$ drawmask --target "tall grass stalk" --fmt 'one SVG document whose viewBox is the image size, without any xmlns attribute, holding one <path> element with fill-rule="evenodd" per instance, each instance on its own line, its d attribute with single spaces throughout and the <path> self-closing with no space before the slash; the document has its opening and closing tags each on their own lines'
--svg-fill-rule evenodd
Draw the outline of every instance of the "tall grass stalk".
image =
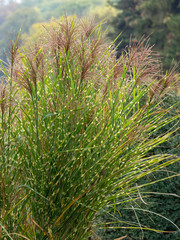
<svg viewBox="0 0 180 240">
<path fill-rule="evenodd" d="M 13 115 L 16 110 L 16 106 L 13 104 L 14 100 L 15 91 L 13 91 L 13 70 L 14 62 L 16 55 L 18 47 L 18 41 L 20 33 L 18 34 L 15 42 L 10 42 L 10 44 L 9 53 L 7 53 L 9 57 L 10 65 L 9 71 L 6 70 L 2 62 L 1 61 L 2 71 L 6 77 L 6 82 L 8 82 L 7 86 L 2 82 L 0 86 L 1 88 L 1 97 L 0 101 L 1 107 L 1 138 L 0 136 L 1 142 L 0 141 L 1 147 L 0 146 L 1 151 L 1 170 L 0 174 L 1 184 L 2 208 L 2 213 L 1 211 L 2 219 L 3 219 L 5 215 L 7 207 L 8 208 L 10 208 L 12 199 L 13 198 L 9 197 L 13 188 L 11 186 L 11 180 L 10 174 L 12 166 L 11 164 L 12 145 L 13 145 L 12 140 L 12 121 L 14 120 L 14 116 Z M 9 222 L 9 228 L 12 232 L 12 223 L 10 219 Z M 0 238 L 2 233 L 1 234 L 2 228 L 0 232 Z"/>
<path fill-rule="evenodd" d="M 94 223 L 100 211 L 108 205 L 115 209 L 116 202 L 125 201 L 139 197 L 138 189 L 142 186 L 136 186 L 136 181 L 144 176 L 178 160 L 176 156 L 162 155 L 147 157 L 148 151 L 165 141 L 172 135 L 171 131 L 161 136 L 150 138 L 154 132 L 179 116 L 176 116 L 172 119 L 165 118 L 168 109 L 163 109 L 161 98 L 179 79 L 177 74 L 172 72 L 164 76 L 161 71 L 160 63 L 144 39 L 140 41 L 138 45 L 131 44 L 117 61 L 116 52 L 112 44 L 105 40 L 100 30 L 101 25 L 96 25 L 84 19 L 80 20 L 73 18 L 64 17 L 50 29 L 46 29 L 46 34 L 28 51 L 19 50 L 13 63 L 13 74 L 9 84 L 13 94 L 14 108 L 5 119 L 3 105 L 8 99 L 4 97 L 4 85 L 1 91 L 1 164 L 1 170 L 4 157 L 8 154 L 4 147 L 11 141 L 11 154 L 8 177 L 12 185 L 7 185 L 6 202 L 8 198 L 7 194 L 11 194 L 8 204 L 3 205 L 4 199 L 0 202 L 4 209 L 1 213 L 1 234 L 4 239 L 68 239 L 78 240 L 96 236 Z M 6 135 L 4 128 L 9 122 L 11 130 L 10 139 Z M 11 121 L 7 119 L 11 115 Z"/>
</svg>

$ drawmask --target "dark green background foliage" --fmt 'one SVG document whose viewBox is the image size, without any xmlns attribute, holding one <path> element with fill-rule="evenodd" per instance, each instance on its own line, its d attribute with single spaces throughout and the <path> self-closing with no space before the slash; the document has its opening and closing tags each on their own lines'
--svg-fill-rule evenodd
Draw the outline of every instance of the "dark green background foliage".
<svg viewBox="0 0 180 240">
<path fill-rule="evenodd" d="M 176 231 L 175 227 L 167 220 L 164 219 L 164 218 L 148 212 L 143 212 L 144 209 L 152 212 L 157 213 L 169 219 L 178 226 L 180 226 L 180 219 L 179 215 L 180 209 L 180 198 L 177 196 L 180 196 L 180 185 L 179 176 L 173 178 L 162 181 L 148 186 L 143 188 L 141 194 L 142 199 L 145 203 L 140 200 L 138 200 L 134 203 L 127 205 L 126 203 L 123 210 L 122 205 L 115 214 L 111 213 L 113 215 L 104 214 L 101 220 L 104 222 L 117 222 L 117 218 L 120 221 L 132 222 L 137 223 L 138 221 L 135 215 L 137 214 L 139 221 L 142 226 L 146 226 L 150 228 L 157 229 L 165 231 Z M 99 234 L 102 235 L 102 239 L 109 240 L 128 235 L 130 239 L 137 240 L 141 239 L 146 240 L 178 240 L 180 236 L 178 233 L 172 233 L 160 234 L 155 232 L 149 231 L 144 231 L 142 235 L 142 230 L 130 229 L 123 229 L 118 227 L 126 227 L 130 225 L 123 223 L 118 223 L 114 224 L 109 224 L 110 227 L 116 227 L 118 228 L 112 229 L 102 229 Z M 172 139 L 162 144 L 158 147 L 152 150 L 148 155 L 155 154 L 173 154 L 180 155 L 180 129 L 176 133 Z M 137 184 L 147 183 L 151 180 L 152 181 L 156 181 L 159 179 L 167 178 L 171 172 L 178 173 L 180 172 L 180 163 L 176 161 L 176 163 L 163 169 L 163 171 L 159 171 L 155 174 L 140 180 Z M 175 104 L 171 111 L 168 115 L 171 117 L 175 115 L 180 112 L 180 97 L 174 94 L 164 99 L 164 108 L 168 108 Z M 180 127 L 180 123 L 179 119 L 160 129 L 154 136 L 170 131 L 178 126 Z M 142 211 L 136 210 L 136 214 L 132 208 L 132 204 L 136 208 L 142 208 Z M 124 208 L 131 208 L 128 210 Z M 150 192 L 152 193 L 145 193 Z"/>
<path fill-rule="evenodd" d="M 119 50 L 121 50 L 128 43 L 131 36 L 135 41 L 140 39 L 144 35 L 146 36 L 151 35 L 150 39 L 152 44 L 154 44 L 156 50 L 160 53 L 163 58 L 164 68 L 168 69 L 173 59 L 176 62 L 180 61 L 180 31 L 179 33 L 180 25 L 180 0 L 160 0 L 156 1 L 152 0 L 122 0 L 114 1 L 112 0 L 111 3 L 117 9 L 121 10 L 117 17 L 115 17 L 112 23 L 115 28 L 115 33 L 113 36 L 119 32 L 122 32 L 123 43 L 120 45 Z"/>
</svg>

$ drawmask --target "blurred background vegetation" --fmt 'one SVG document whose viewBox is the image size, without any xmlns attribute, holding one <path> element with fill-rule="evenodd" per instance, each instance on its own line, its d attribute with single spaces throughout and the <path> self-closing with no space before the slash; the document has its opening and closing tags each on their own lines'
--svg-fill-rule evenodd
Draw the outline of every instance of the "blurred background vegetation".
<svg viewBox="0 0 180 240">
<path fill-rule="evenodd" d="M 157 1 L 151 0 L 93 0 L 89 1 L 85 0 L 18 0 L 0 0 L 0 57 L 4 62 L 8 61 L 4 52 L 8 50 L 9 40 L 13 40 L 21 27 L 22 43 L 24 48 L 38 39 L 43 30 L 42 24 L 46 27 L 50 18 L 60 18 L 63 14 L 70 15 L 76 14 L 79 17 L 95 17 L 96 21 L 101 21 L 105 18 L 104 29 L 108 28 L 107 32 L 109 39 L 114 40 L 121 32 L 121 35 L 117 43 L 122 42 L 118 47 L 119 56 L 121 52 L 129 43 L 130 37 L 133 42 L 137 42 L 143 36 L 150 36 L 150 43 L 159 54 L 162 60 L 164 72 L 171 68 L 173 64 L 177 64 L 180 60 L 180 0 L 159 0 Z M 168 181 L 156 184 L 150 189 L 145 189 L 144 192 L 149 191 L 154 192 L 165 193 L 160 195 L 154 194 L 150 195 L 151 199 L 145 209 L 160 213 L 168 217 L 178 225 L 180 225 L 178 214 L 180 210 L 179 205 L 179 199 L 172 195 L 168 195 L 169 192 L 180 196 L 180 186 L 176 177 L 169 182 Z M 139 231 L 120 229 L 120 232 L 113 230 L 101 231 L 102 239 L 113 239 L 121 234 L 132 237 L 128 239 L 151 239 L 155 240 L 159 239 L 179 239 L 179 236 L 168 234 L 163 236 L 159 234 L 148 232 L 144 235 Z M 157 154 L 166 152 L 173 153 L 180 155 L 180 131 L 173 139 L 166 144 L 154 150 Z M 169 106 L 179 101 L 179 97 L 173 94 L 163 103 Z M 161 177 L 166 177 L 168 171 L 179 172 L 179 163 L 176 163 L 164 172 Z M 131 211 L 124 211 L 123 217 L 134 220 L 135 216 Z M 174 230 L 169 228 L 168 223 L 158 217 L 161 227 L 164 223 L 164 230 Z M 180 105 L 177 105 L 171 113 L 173 115 L 179 113 Z M 147 214 L 140 216 L 140 221 L 143 223 L 147 221 Z M 104 215 L 104 221 L 109 221 L 108 217 Z M 165 132 L 174 127 L 169 125 L 169 129 L 164 129 Z M 180 127 L 179 120 L 175 124 Z M 151 218 L 152 223 L 157 221 Z M 150 176 L 157 179 L 157 176 Z M 140 205 L 144 205 L 141 201 Z"/>
<path fill-rule="evenodd" d="M 98 20 L 106 18 L 109 21 L 116 16 L 116 12 L 118 12 L 114 7 L 108 4 L 106 0 L 93 0 L 89 1 L 83 0 L 46 0 L 24 0 L 18 1 L 12 0 L 6 1 L 1 0 L 0 3 L 0 59 L 7 60 L 3 52 L 7 49 L 8 43 L 8 38 L 14 39 L 16 35 L 20 28 L 22 28 L 21 33 L 27 37 L 27 34 L 35 34 L 39 32 L 41 27 L 41 24 L 46 22 L 52 18 L 59 18 L 66 13 L 67 16 L 76 14 L 79 17 L 90 17 L 94 16 Z"/>
<path fill-rule="evenodd" d="M 79 17 L 95 16 L 97 21 L 104 19 L 106 20 L 105 29 L 108 25 L 108 34 L 111 39 L 115 39 L 120 32 L 121 34 L 120 40 L 122 41 L 118 49 L 120 53 L 129 42 L 130 36 L 133 41 L 138 41 L 143 35 L 150 36 L 150 42 L 159 53 L 162 58 L 164 70 L 166 71 L 171 66 L 172 62 L 176 63 L 180 61 L 180 10 L 180 0 L 160 0 L 156 1 L 152 0 L 93 0 L 89 1 L 83 0 L 18 0 L 0 0 L 0 50 L 1 58 L 6 59 L 2 54 L 7 47 L 8 41 L 8 37 L 12 40 L 22 26 L 22 33 L 32 34 L 31 27 L 33 30 L 38 31 L 38 25 L 34 29 L 33 24 L 45 22 L 53 17 L 58 18 L 64 14 L 68 15 L 72 15 L 76 14 Z"/>
</svg>

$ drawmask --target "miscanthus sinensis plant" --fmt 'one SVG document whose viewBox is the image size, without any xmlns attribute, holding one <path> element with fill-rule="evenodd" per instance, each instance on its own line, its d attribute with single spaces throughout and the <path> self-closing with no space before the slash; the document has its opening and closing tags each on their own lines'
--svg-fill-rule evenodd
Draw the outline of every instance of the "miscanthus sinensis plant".
<svg viewBox="0 0 180 240">
<path fill-rule="evenodd" d="M 1 70 L 4 74 L 1 84 L 0 95 L 0 176 L 1 183 L 0 200 L 0 239 L 44 239 L 79 240 L 93 237 L 98 238 L 95 234 L 95 229 L 101 224 L 96 221 L 98 215 L 108 204 L 115 211 L 116 202 L 132 201 L 139 197 L 141 186 L 136 185 L 137 180 L 178 160 L 177 157 L 168 154 L 148 156 L 147 152 L 171 136 L 172 132 L 168 132 L 155 138 L 151 137 L 153 133 L 173 120 L 165 117 L 169 109 L 164 109 L 161 98 L 178 82 L 179 75 L 175 73 L 174 69 L 163 76 L 161 70 L 161 65 L 157 57 L 144 39 L 137 44 L 130 43 L 129 47 L 125 49 L 120 58 L 116 60 L 116 49 L 105 38 L 101 31 L 101 24 L 97 25 L 85 19 L 63 17 L 53 25 L 52 29 L 47 29 L 38 41 L 25 51 L 18 49 L 17 40 L 11 44 L 9 59 L 10 66 L 7 68 L 1 61 Z"/>
</svg>

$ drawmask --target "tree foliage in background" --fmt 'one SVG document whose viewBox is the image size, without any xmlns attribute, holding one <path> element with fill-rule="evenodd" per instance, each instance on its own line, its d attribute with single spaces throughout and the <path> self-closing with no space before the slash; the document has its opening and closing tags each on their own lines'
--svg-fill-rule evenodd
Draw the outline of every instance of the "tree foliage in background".
<svg viewBox="0 0 180 240">
<path fill-rule="evenodd" d="M 137 23 L 138 19 L 140 15 L 139 10 L 138 12 L 137 6 L 139 1 L 137 0 L 122 0 L 118 1 L 109 1 L 110 5 L 119 10 L 119 14 L 115 17 L 111 23 L 114 27 L 114 32 L 109 34 L 112 38 L 115 38 L 120 32 L 122 41 L 119 47 L 118 48 L 120 53 L 122 49 L 123 49 L 129 44 L 129 40 L 135 30 L 135 26 Z"/>
<path fill-rule="evenodd" d="M 180 48 L 179 44 L 180 38 L 180 0 L 161 0 L 157 1 L 151 0 L 120 0 L 118 1 L 111 1 L 111 4 L 116 8 L 120 10 L 120 12 L 117 17 L 114 18 L 112 24 L 115 28 L 116 35 L 118 32 L 122 32 L 122 36 L 124 44 L 121 45 L 119 49 L 123 48 L 128 42 L 131 36 L 135 41 L 139 39 L 144 35 L 151 35 L 151 44 L 155 45 L 155 49 L 161 54 L 165 70 L 171 65 L 173 59 L 175 63 L 180 61 Z"/>
<path fill-rule="evenodd" d="M 94 11 L 95 6 L 97 7 L 104 6 L 107 0 L 95 0 L 91 1 L 79 0 L 75 1 L 71 0 L 51 0 L 53 1 L 45 0 L 31 0 L 25 1 L 27 0 L 22 0 L 19 4 L 15 1 L 1 1 L 0 4 L 0 56 L 5 62 L 7 57 L 3 54 L 7 49 L 7 40 L 9 35 L 10 40 L 13 40 L 16 34 L 19 30 L 22 25 L 21 33 L 27 33 L 32 25 L 39 22 L 39 23 L 44 22 L 52 18 L 52 17 L 59 18 L 66 13 L 67 16 L 76 14 L 78 16 L 84 16 L 91 15 L 90 12 Z"/>
</svg>

